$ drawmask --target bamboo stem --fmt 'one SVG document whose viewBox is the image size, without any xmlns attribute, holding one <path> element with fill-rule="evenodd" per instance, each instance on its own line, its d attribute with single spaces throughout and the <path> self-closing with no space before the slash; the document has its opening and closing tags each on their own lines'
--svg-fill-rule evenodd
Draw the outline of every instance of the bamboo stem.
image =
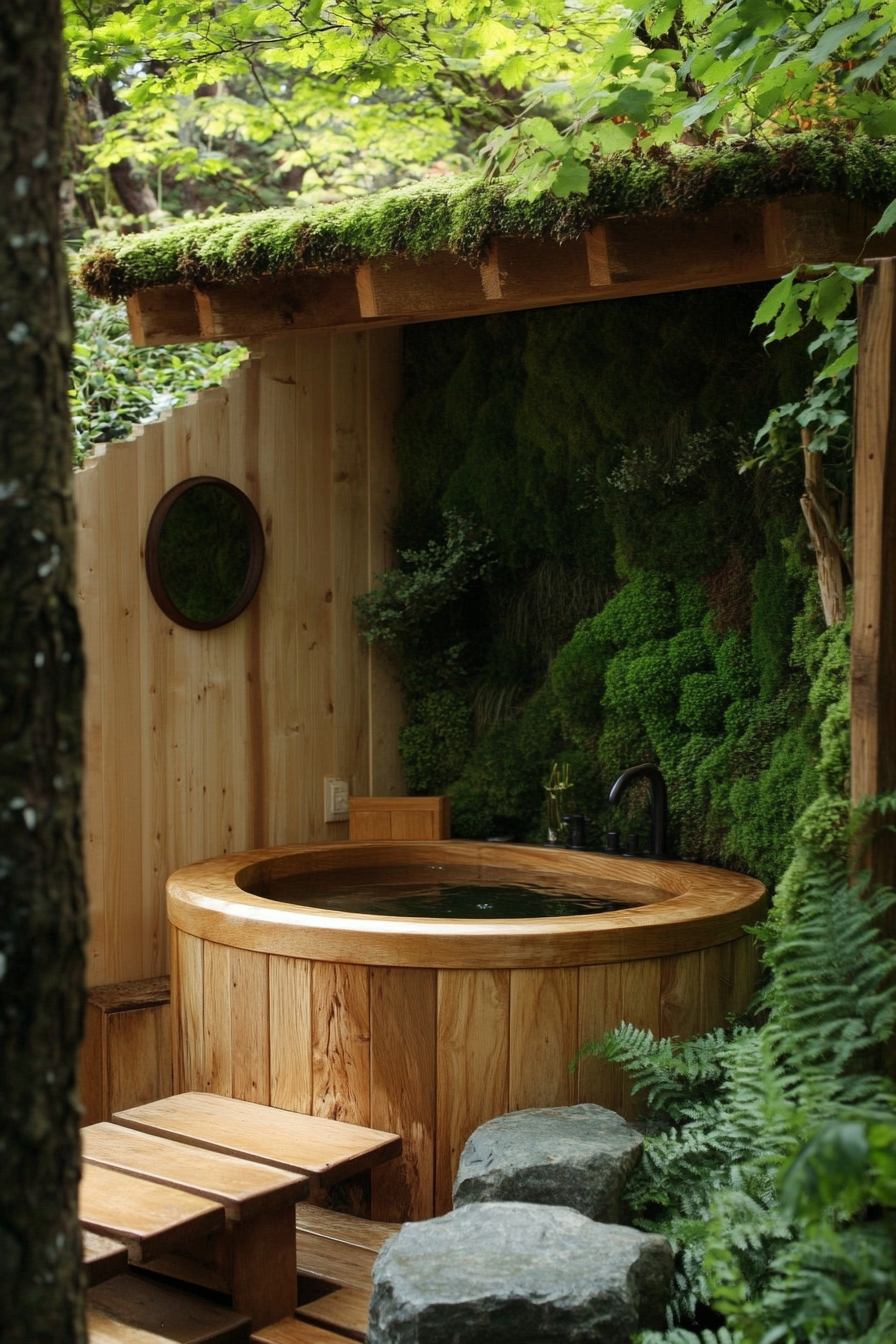
<svg viewBox="0 0 896 1344">
<path fill-rule="evenodd" d="M 843 570 L 846 562 L 837 531 L 834 511 L 823 475 L 823 459 L 821 453 L 808 451 L 808 444 L 811 440 L 811 432 L 804 429 L 802 433 L 804 468 L 806 493 L 801 497 L 801 506 L 809 530 L 811 543 L 815 551 L 821 597 L 826 623 L 829 627 L 845 619 L 846 608 Z"/>
</svg>

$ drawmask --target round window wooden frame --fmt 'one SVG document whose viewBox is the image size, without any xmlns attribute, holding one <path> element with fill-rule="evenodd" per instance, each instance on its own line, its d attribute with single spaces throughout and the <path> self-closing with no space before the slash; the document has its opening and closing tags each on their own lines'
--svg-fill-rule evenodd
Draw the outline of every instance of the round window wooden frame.
<svg viewBox="0 0 896 1344">
<path fill-rule="evenodd" d="M 231 622 L 245 610 L 256 593 L 264 567 L 265 547 L 263 527 L 257 510 L 246 494 L 233 484 L 221 478 L 204 475 L 189 478 L 172 487 L 159 501 L 153 512 L 147 532 L 145 548 L 145 566 L 147 578 L 154 600 L 167 617 L 184 628 L 201 631 L 215 629 Z M 187 617 L 173 604 L 162 582 L 159 558 L 159 546 L 162 529 L 172 506 L 188 491 L 200 485 L 213 485 L 225 491 L 237 501 L 248 526 L 250 539 L 249 562 L 245 581 L 237 598 L 219 618 L 213 621 L 199 622 Z"/>
</svg>

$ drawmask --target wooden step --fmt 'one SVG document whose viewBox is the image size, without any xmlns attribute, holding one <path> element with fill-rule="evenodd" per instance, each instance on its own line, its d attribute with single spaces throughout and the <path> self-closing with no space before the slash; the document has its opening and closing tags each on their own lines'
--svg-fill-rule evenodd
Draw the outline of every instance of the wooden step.
<svg viewBox="0 0 896 1344">
<path fill-rule="evenodd" d="M 85 1228 L 82 1232 L 82 1258 L 88 1287 L 95 1286 L 126 1271 L 128 1267 L 128 1248 L 120 1242 L 90 1231 Z"/>
<path fill-rule="evenodd" d="M 366 1339 L 369 1305 L 372 1292 L 372 1285 L 365 1288 L 343 1287 L 298 1307 L 296 1313 L 298 1318 L 322 1326 L 332 1328 L 337 1332 L 362 1341 Z"/>
<path fill-rule="evenodd" d="M 402 1224 L 376 1221 L 338 1212 L 311 1204 L 301 1204 L 296 1207 L 295 1218 L 297 1230 L 314 1234 L 336 1242 L 341 1242 L 367 1250 L 378 1252 L 386 1241 L 400 1230 Z"/>
<path fill-rule="evenodd" d="M 253 1333 L 251 1337 L 252 1344 L 344 1344 L 345 1337 L 292 1316 L 288 1316 L 273 1324 Z"/>
<path fill-rule="evenodd" d="M 89 1230 L 116 1239 L 126 1245 L 132 1264 L 152 1259 L 193 1238 L 222 1230 L 225 1225 L 225 1210 L 220 1204 L 176 1189 L 87 1163 L 84 1167 L 79 1190 L 79 1217 L 81 1224 Z"/>
<path fill-rule="evenodd" d="M 376 1252 L 302 1231 L 296 1230 L 296 1267 L 299 1274 L 322 1279 L 340 1286 L 369 1289 Z"/>
<path fill-rule="evenodd" d="M 401 1139 L 397 1135 L 207 1093 L 193 1091 L 114 1114 L 113 1119 L 117 1124 L 242 1158 L 265 1163 L 311 1177 L 313 1181 L 328 1185 L 401 1155 Z"/>
<path fill-rule="evenodd" d="M 224 1207 L 228 1221 L 244 1221 L 306 1198 L 309 1190 L 308 1177 L 285 1172 L 280 1168 L 234 1157 L 208 1150 L 198 1153 L 196 1147 L 112 1123 L 101 1123 L 82 1130 L 82 1154 L 85 1162 L 113 1169 L 140 1177 L 215 1201 Z"/>
<path fill-rule="evenodd" d="M 87 1296 L 88 1344 L 212 1344 L 245 1344 L 249 1337 L 250 1327 L 248 1318 L 197 1295 L 192 1295 L 156 1282 L 141 1274 L 129 1272 L 89 1290 Z"/>
</svg>

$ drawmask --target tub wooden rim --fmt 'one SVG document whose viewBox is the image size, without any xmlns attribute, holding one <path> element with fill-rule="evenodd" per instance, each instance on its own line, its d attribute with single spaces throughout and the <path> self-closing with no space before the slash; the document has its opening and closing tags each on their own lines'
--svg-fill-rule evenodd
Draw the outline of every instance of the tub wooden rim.
<svg viewBox="0 0 896 1344">
<path fill-rule="evenodd" d="M 760 881 L 722 869 L 674 861 L 635 860 L 526 846 L 457 841 L 410 841 L 365 841 L 291 845 L 247 851 L 195 863 L 172 874 L 167 883 L 168 919 L 175 928 L 203 940 L 263 953 L 350 964 L 457 969 L 585 966 L 675 955 L 731 942 L 764 914 L 766 890 Z M 234 879 L 248 870 L 296 870 L 289 860 L 300 854 L 304 871 L 315 871 L 399 861 L 430 864 L 448 863 L 615 878 L 673 892 L 668 899 L 612 913 L 554 919 L 457 921 L 327 913 L 248 894 Z"/>
</svg>

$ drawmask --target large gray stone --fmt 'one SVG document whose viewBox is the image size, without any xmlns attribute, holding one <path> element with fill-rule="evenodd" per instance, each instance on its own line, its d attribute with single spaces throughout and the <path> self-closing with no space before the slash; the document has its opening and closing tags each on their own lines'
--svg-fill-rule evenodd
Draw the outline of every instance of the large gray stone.
<svg viewBox="0 0 896 1344">
<path fill-rule="evenodd" d="M 523 1110 L 498 1117 L 480 1126 L 470 1137 L 462 1153 L 453 1190 L 454 1207 L 483 1202 L 510 1201 L 568 1206 L 597 1221 L 619 1222 L 623 1187 L 642 1154 L 643 1136 L 614 1111 L 589 1103 L 571 1107 Z"/>
<path fill-rule="evenodd" d="M 383 1248 L 374 1264 L 368 1333 L 369 1344 L 526 1344 L 530 1341 L 554 1341 L 558 1344 L 624 1344 L 638 1328 L 662 1327 L 672 1268 L 672 1251 L 666 1239 L 627 1227 L 596 1223 L 568 1208 L 516 1203 L 473 1204 L 428 1222 L 408 1223 Z"/>
</svg>

